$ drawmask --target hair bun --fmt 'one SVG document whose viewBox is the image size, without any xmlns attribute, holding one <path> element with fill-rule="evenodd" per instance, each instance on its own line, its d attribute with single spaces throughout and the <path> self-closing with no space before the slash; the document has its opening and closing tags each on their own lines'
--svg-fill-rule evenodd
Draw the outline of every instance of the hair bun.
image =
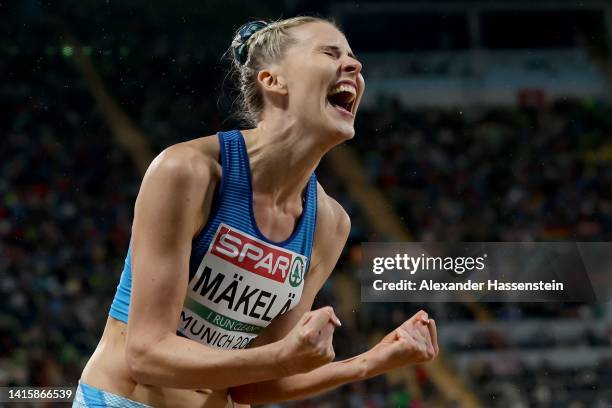
<svg viewBox="0 0 612 408">
<path fill-rule="evenodd" d="M 258 20 L 260 21 L 255 21 L 249 22 L 241 26 L 231 44 L 234 58 L 241 66 L 248 60 L 248 41 L 252 36 L 252 35 L 269 25 L 264 21 Z"/>
</svg>

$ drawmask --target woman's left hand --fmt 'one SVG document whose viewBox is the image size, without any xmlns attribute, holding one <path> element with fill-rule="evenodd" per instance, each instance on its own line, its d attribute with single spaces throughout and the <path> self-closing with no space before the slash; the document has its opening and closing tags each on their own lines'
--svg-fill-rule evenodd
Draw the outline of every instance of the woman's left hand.
<svg viewBox="0 0 612 408">
<path fill-rule="evenodd" d="M 367 357 L 367 370 L 370 375 L 378 375 L 408 365 L 421 363 L 433 360 L 439 353 L 439 349 L 437 339 L 437 328 L 433 319 L 429 319 L 427 313 L 423 311 L 419 311 L 413 316 L 387 335 L 375 346 L 366 353 Z"/>
</svg>

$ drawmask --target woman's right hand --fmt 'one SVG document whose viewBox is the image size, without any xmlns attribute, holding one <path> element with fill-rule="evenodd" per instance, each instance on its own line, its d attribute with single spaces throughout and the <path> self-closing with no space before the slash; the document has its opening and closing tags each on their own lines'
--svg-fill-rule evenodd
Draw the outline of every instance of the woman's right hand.
<svg viewBox="0 0 612 408">
<path fill-rule="evenodd" d="M 284 368 L 287 374 L 290 375 L 307 372 L 330 362 L 335 358 L 332 341 L 335 327 L 339 327 L 341 324 L 334 312 L 332 307 L 328 306 L 312 311 L 306 312 L 291 331 L 280 341 L 279 362 Z"/>
</svg>

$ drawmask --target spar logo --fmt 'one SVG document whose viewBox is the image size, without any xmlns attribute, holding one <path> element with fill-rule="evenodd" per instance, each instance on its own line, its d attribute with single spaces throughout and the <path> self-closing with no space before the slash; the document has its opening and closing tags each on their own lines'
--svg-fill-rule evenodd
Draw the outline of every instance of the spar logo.
<svg viewBox="0 0 612 408">
<path fill-rule="evenodd" d="M 256 238 L 231 228 L 225 224 L 221 224 L 213 242 L 211 253 L 245 270 L 276 281 L 282 283 L 286 281 L 288 275 L 290 285 L 297 288 L 302 282 L 304 277 L 306 261 L 306 257 L 264 242 Z"/>
<path fill-rule="evenodd" d="M 300 257 L 295 257 L 291 267 L 291 272 L 289 278 L 289 282 L 291 286 L 296 287 L 302 283 L 304 275 L 305 264 L 304 260 Z"/>
</svg>

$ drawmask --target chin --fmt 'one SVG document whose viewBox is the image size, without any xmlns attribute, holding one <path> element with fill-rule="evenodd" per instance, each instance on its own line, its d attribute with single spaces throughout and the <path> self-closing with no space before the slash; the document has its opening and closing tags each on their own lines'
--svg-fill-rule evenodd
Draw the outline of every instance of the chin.
<svg viewBox="0 0 612 408">
<path fill-rule="evenodd" d="M 355 130 L 353 125 L 346 123 L 347 124 L 342 124 L 333 129 L 331 133 L 332 133 L 337 140 L 337 143 L 341 143 L 345 141 L 349 140 L 353 138 L 355 134 Z"/>
<path fill-rule="evenodd" d="M 351 126 L 350 128 L 343 132 L 343 136 L 348 140 L 352 139 L 355 135 L 355 132 L 354 127 Z"/>
<path fill-rule="evenodd" d="M 336 145 L 352 139 L 355 135 L 354 122 L 351 120 L 332 118 L 328 118 L 326 120 L 319 122 L 318 131 L 325 142 L 322 143 L 331 143 L 332 145 Z"/>
</svg>

